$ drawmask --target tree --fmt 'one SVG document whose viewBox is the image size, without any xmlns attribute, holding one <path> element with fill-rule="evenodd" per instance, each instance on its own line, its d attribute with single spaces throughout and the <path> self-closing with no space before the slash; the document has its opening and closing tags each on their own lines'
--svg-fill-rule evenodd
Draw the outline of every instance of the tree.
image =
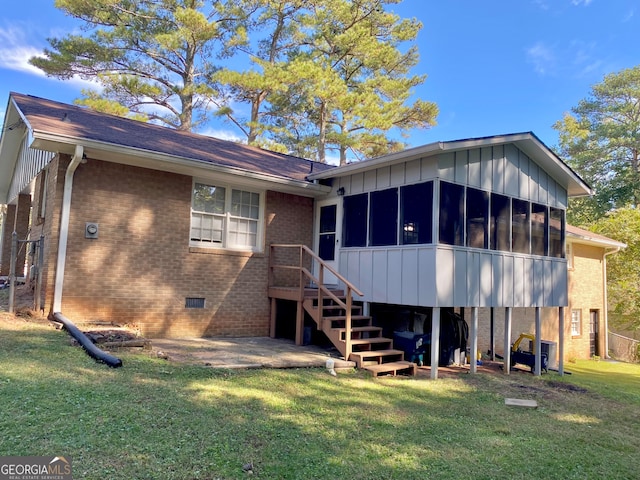
<svg viewBox="0 0 640 480">
<path fill-rule="evenodd" d="M 384 5 L 395 4 L 401 0 L 244 0 L 245 9 L 256 9 L 247 29 L 254 41 L 236 46 L 234 51 L 246 56 L 247 69 L 240 71 L 229 68 L 218 71 L 214 77 L 225 94 L 217 99 L 218 113 L 242 130 L 248 142 L 279 149 L 280 144 L 290 153 L 325 162 L 327 149 L 338 150 L 341 163 L 346 163 L 349 152 L 359 156 L 373 156 L 400 149 L 405 145 L 388 137 L 388 132 L 393 129 L 403 132 L 413 127 L 428 127 L 434 123 L 438 108 L 432 103 L 419 100 L 407 106 L 412 89 L 424 82 L 425 76 L 409 76 L 409 70 L 418 63 L 416 46 L 409 47 L 403 54 L 400 50 L 401 44 L 413 42 L 422 25 L 414 20 L 400 20 L 398 16 L 383 9 Z M 249 116 L 243 118 L 240 113 L 243 109 L 231 106 L 248 105 Z"/>
<path fill-rule="evenodd" d="M 606 75 L 602 82 L 593 86 L 589 97 L 583 100 L 553 126 L 559 131 L 561 154 L 567 158 L 568 162 L 596 191 L 592 199 L 580 199 L 571 203 L 568 213 L 569 221 L 587 226 L 613 209 L 628 206 L 637 207 L 640 203 L 640 65 L 619 72 Z"/>
<path fill-rule="evenodd" d="M 248 33 L 257 38 L 253 41 L 225 45 L 225 56 L 241 55 L 246 61 L 247 67 L 243 70 L 235 68 L 222 68 L 213 75 L 212 80 L 216 83 L 218 95 L 210 100 L 218 107 L 216 114 L 225 118 L 242 131 L 250 145 L 268 146 L 272 149 L 283 150 L 282 146 L 268 140 L 265 136 L 267 125 L 265 106 L 272 92 L 285 92 L 289 84 L 293 83 L 286 69 L 287 59 L 299 46 L 299 18 L 305 2 L 300 0 L 237 0 L 238 7 L 253 14 L 245 22 Z M 242 109 L 234 108 L 234 104 L 249 105 L 249 116 L 242 115 Z"/>
<path fill-rule="evenodd" d="M 625 328 L 640 328 L 640 210 L 636 208 L 622 208 L 610 212 L 594 224 L 592 229 L 596 232 L 618 240 L 627 244 L 627 248 L 614 255 L 608 257 L 607 263 L 608 283 L 608 296 L 610 311 L 613 312 L 619 326 Z"/>
<path fill-rule="evenodd" d="M 403 132 L 416 127 L 426 128 L 434 124 L 437 111 L 436 104 L 420 100 L 407 104 L 414 88 L 425 81 L 425 76 L 412 76 L 408 74 L 418 61 L 417 49 L 412 45 L 402 53 L 400 46 L 414 41 L 421 27 L 420 23 L 414 19 L 402 19 L 382 7 L 400 2 L 400 0 L 316 0 L 306 2 L 307 10 L 301 19 L 305 35 L 302 46 L 289 63 L 290 78 L 296 79 L 293 86 L 294 96 L 288 91 L 274 94 L 271 103 L 270 117 L 275 119 L 277 138 L 291 148 L 300 143 L 305 147 L 315 138 L 318 161 L 325 161 L 327 149 L 338 150 L 341 165 L 346 164 L 349 151 L 359 158 L 383 154 L 403 148 L 404 144 L 389 137 L 389 132 L 393 129 Z"/>
<path fill-rule="evenodd" d="M 230 3 L 213 2 L 205 9 L 203 0 L 57 0 L 55 6 L 83 22 L 87 35 L 68 35 L 63 38 L 48 39 L 51 48 L 44 51 L 44 56 L 31 58 L 30 62 L 50 76 L 65 79 L 77 75 L 83 78 L 96 80 L 105 88 L 100 92 L 84 92 L 85 98 L 78 102 L 97 110 L 122 114 L 121 105 L 131 112 L 181 130 L 190 130 L 204 117 L 208 98 L 214 95 L 209 80 L 218 67 L 213 63 L 218 42 L 241 42 L 245 39 L 241 20 L 247 14 Z"/>
</svg>

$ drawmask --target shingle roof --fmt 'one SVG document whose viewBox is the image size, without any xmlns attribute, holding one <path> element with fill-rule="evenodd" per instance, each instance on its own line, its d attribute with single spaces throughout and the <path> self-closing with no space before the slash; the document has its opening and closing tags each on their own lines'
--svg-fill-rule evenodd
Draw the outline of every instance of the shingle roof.
<svg viewBox="0 0 640 480">
<path fill-rule="evenodd" d="M 595 243 L 618 248 L 626 248 L 627 245 L 623 243 L 602 235 L 594 233 L 590 231 L 577 227 L 567 224 L 566 229 L 567 236 L 571 238 L 571 237 L 586 241 L 590 243 Z"/>
<path fill-rule="evenodd" d="M 97 112 L 81 107 L 23 94 L 11 92 L 11 97 L 25 118 L 34 132 L 56 135 L 79 141 L 87 140 L 169 155 L 197 161 L 295 180 L 305 181 L 310 173 L 326 170 L 333 167 L 328 165 L 216 138 L 178 130 Z"/>
</svg>

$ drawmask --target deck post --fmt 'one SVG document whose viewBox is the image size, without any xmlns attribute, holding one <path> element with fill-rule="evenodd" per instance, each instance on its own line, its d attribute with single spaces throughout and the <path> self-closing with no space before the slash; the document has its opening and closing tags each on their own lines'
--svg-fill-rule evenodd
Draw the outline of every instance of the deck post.
<svg viewBox="0 0 640 480">
<path fill-rule="evenodd" d="M 512 316 L 512 308 L 508 306 L 505 310 L 505 317 L 504 340 L 504 366 L 503 368 L 504 374 L 509 375 L 511 367 L 511 338 Z"/>
<path fill-rule="evenodd" d="M 271 300 L 270 323 L 270 334 L 269 334 L 271 338 L 275 338 L 276 332 L 277 301 L 276 299 L 272 297 Z"/>
<path fill-rule="evenodd" d="M 540 307 L 535 307 L 535 362 L 534 375 L 539 376 L 541 375 L 541 344 L 541 316 Z"/>
<path fill-rule="evenodd" d="M 295 344 L 299 346 L 303 344 L 304 322 L 304 307 L 303 305 L 305 288 L 304 287 L 303 260 L 303 250 L 300 246 L 299 255 L 299 288 L 296 312 L 296 321 Z"/>
<path fill-rule="evenodd" d="M 491 360 L 495 362 L 495 346 L 496 342 L 495 335 L 495 322 L 494 307 L 490 307 L 490 340 L 491 356 Z"/>
<path fill-rule="evenodd" d="M 565 307 L 559 307 L 559 344 L 558 349 L 559 359 L 558 367 L 559 373 L 562 377 L 564 374 L 564 342 L 565 328 L 564 324 L 565 316 Z"/>
<path fill-rule="evenodd" d="M 432 315 L 431 342 L 431 369 L 430 378 L 434 380 L 438 378 L 439 349 L 440 325 L 440 317 L 441 311 L 440 307 L 434 307 Z"/>
<path fill-rule="evenodd" d="M 471 337 L 470 360 L 470 373 L 474 375 L 477 371 L 477 357 L 478 335 L 478 307 L 471 307 Z"/>
<path fill-rule="evenodd" d="M 299 346 L 303 344 L 304 320 L 304 316 L 303 301 L 301 300 L 297 300 L 296 319 L 295 344 Z"/>
</svg>

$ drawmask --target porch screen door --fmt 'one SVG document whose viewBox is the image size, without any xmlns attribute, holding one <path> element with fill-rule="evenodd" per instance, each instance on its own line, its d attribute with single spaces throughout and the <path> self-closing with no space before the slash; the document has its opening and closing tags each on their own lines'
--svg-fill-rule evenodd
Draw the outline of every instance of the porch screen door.
<svg viewBox="0 0 640 480">
<path fill-rule="evenodd" d="M 341 231 L 341 209 L 339 204 L 339 200 L 333 199 L 322 202 L 318 202 L 316 212 L 316 252 L 321 259 L 328 265 L 336 270 L 338 269 L 338 253 Z M 324 284 L 338 284 L 337 277 L 325 269 L 324 276 Z M 316 276 L 320 273 L 316 264 L 314 272 Z"/>
</svg>

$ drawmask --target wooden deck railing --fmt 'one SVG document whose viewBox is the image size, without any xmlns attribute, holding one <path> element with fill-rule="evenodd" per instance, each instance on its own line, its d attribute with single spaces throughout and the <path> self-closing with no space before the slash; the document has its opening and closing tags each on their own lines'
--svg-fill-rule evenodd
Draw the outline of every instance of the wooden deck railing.
<svg viewBox="0 0 640 480">
<path fill-rule="evenodd" d="M 305 289 L 308 284 L 315 284 L 317 288 L 318 314 L 321 322 L 323 302 L 325 298 L 330 298 L 338 305 L 345 310 L 345 360 L 348 360 L 351 353 L 351 334 L 353 293 L 359 296 L 365 295 L 359 289 L 333 268 L 325 263 L 319 256 L 305 245 L 297 244 L 272 244 L 270 248 L 269 263 L 269 287 L 275 287 L 275 271 L 279 269 L 297 271 L 298 285 L 294 288 L 298 289 L 299 310 L 305 297 Z M 324 285 L 325 270 L 334 275 L 345 289 L 345 297 L 344 301 Z M 294 264 L 276 264 L 277 258 L 275 253 L 277 249 L 298 250 Z M 313 265 L 317 265 L 317 277 L 308 269 L 307 264 L 314 271 Z M 302 326 L 297 325 L 297 329 Z"/>
</svg>

